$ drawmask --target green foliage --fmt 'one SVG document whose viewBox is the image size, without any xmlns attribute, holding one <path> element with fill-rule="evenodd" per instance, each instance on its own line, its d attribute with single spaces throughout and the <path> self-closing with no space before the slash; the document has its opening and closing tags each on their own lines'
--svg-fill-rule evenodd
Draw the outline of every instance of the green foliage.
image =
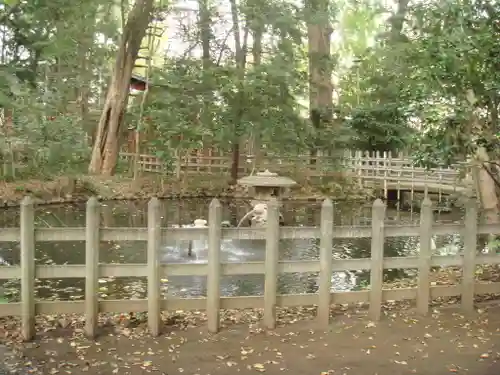
<svg viewBox="0 0 500 375">
<path fill-rule="evenodd" d="M 408 145 L 415 131 L 409 124 L 411 117 L 414 113 L 411 100 L 414 93 L 410 92 L 407 83 L 399 79 L 405 72 L 405 67 L 398 63 L 398 54 L 403 53 L 404 45 L 396 40 L 383 40 L 372 46 L 369 39 L 381 31 L 380 23 L 380 5 L 365 3 L 354 7 L 349 13 L 342 17 L 345 37 L 340 49 L 350 61 L 350 66 L 341 77 L 339 86 L 341 91 L 339 107 L 339 112 L 352 136 L 350 147 L 356 149 L 386 151 L 404 150 Z M 360 23 L 365 27 L 356 27 Z"/>
<path fill-rule="evenodd" d="M 83 171 L 87 167 L 90 152 L 90 148 L 87 141 L 85 132 L 78 124 L 77 116 L 61 115 L 51 119 L 37 116 L 27 112 L 27 114 L 18 116 L 15 125 L 19 140 L 24 146 L 25 151 L 24 155 L 27 159 L 29 167 L 47 174 L 60 173 L 70 173 L 78 170 Z"/>
<path fill-rule="evenodd" d="M 44 105 L 38 103 L 31 98 L 30 91 L 26 90 L 20 94 L 14 95 L 16 100 L 10 102 L 9 109 L 14 113 L 13 129 L 5 133 L 0 142 L 0 148 L 4 165 L 11 168 L 4 168 L 4 179 L 18 178 L 32 176 L 47 177 L 62 174 L 80 173 L 86 169 L 90 153 L 87 136 L 83 129 L 77 116 L 69 114 L 57 114 L 57 116 L 47 116 Z"/>
<path fill-rule="evenodd" d="M 220 149 L 229 150 L 236 139 L 248 139 L 258 133 L 263 148 L 272 153 L 305 153 L 315 143 L 327 152 L 337 148 L 380 150 L 410 150 L 418 163 L 430 166 L 464 160 L 475 153 L 478 145 L 485 146 L 495 159 L 499 157 L 500 53 L 500 2 L 434 0 L 416 3 L 398 15 L 378 0 L 343 0 L 335 3 L 247 0 L 238 3 L 243 47 L 247 53 L 244 72 L 235 64 L 233 34 L 219 35 L 218 29 L 229 29 L 228 20 L 213 3 L 208 3 L 210 54 L 208 63 L 193 53 L 167 54 L 163 67 L 150 71 L 153 86 L 142 110 L 140 96 L 132 101 L 125 125 L 130 128 L 140 123 L 141 130 L 151 134 L 149 147 L 173 168 L 174 154 L 180 150 L 211 144 Z M 85 0 L 77 5 L 67 0 L 5 1 L 0 8 L 0 30 L 4 34 L 0 65 L 0 106 L 15 111 L 15 132 L 6 136 L 2 148 L 8 154 L 12 138 L 24 144 L 29 169 L 38 173 L 65 172 L 83 164 L 89 158 L 89 146 L 82 125 L 89 122 L 88 106 L 98 110 L 103 98 L 103 87 L 109 76 L 109 67 L 119 39 L 121 21 L 110 16 L 114 3 Z M 329 18 L 335 28 L 333 57 L 324 63 L 334 68 L 335 117 L 331 126 L 316 130 L 310 123 L 308 107 L 308 69 L 307 22 L 312 22 L 310 11 L 320 5 L 331 9 L 323 16 Z M 201 43 L 202 28 L 200 24 L 180 30 L 190 47 Z M 254 55 L 253 39 L 259 32 L 263 33 L 261 52 Z M 253 64 L 257 54 L 261 63 Z"/>
<path fill-rule="evenodd" d="M 408 117 L 404 114 L 399 106 L 395 104 L 387 104 L 379 106 L 364 108 L 355 108 L 351 113 L 351 118 L 346 120 L 346 126 L 350 128 L 353 134 L 351 142 L 354 149 L 380 151 L 393 151 L 405 149 L 411 141 L 417 131 L 404 124 L 408 121 Z"/>
<path fill-rule="evenodd" d="M 157 137 L 151 141 L 153 148 L 201 147 L 202 143 L 210 143 L 223 150 L 228 150 L 236 137 L 248 136 L 255 132 L 259 133 L 263 144 L 269 149 L 282 152 L 296 152 L 301 149 L 305 150 L 309 140 L 315 135 L 305 116 L 307 112 L 303 103 L 307 88 L 307 57 L 303 50 L 302 38 L 304 31 L 301 27 L 297 8 L 291 4 L 254 2 L 245 2 L 240 10 L 256 21 L 255 28 L 259 25 L 276 37 L 276 43 L 266 46 L 259 65 L 247 63 L 243 81 L 233 59 L 222 59 L 217 62 L 212 61 L 209 68 L 203 66 L 199 59 L 182 57 L 168 59 L 163 69 L 154 71 L 152 77 L 159 85 L 148 99 L 144 116 L 151 119 Z M 264 7 L 266 13 L 261 13 L 260 6 Z"/>
<path fill-rule="evenodd" d="M 496 2 L 489 4 L 481 2 L 473 3 L 439 2 L 430 6 L 420 6 L 415 9 L 415 22 L 421 31 L 408 53 L 407 62 L 417 78 L 416 84 L 424 88 L 433 101 L 433 106 L 442 109 L 437 113 L 430 113 L 422 119 L 429 130 L 420 136 L 419 143 L 428 150 L 422 152 L 434 159 L 447 161 L 462 160 L 468 155 L 474 154 L 478 145 L 484 145 L 495 154 L 498 143 L 497 133 L 500 78 L 499 66 L 500 50 L 498 43 L 499 33 L 498 16 L 500 12 L 500 5 Z"/>
<path fill-rule="evenodd" d="M 389 17 L 387 24 L 389 30 L 386 34 L 382 28 L 374 32 L 378 34 L 376 42 L 364 49 L 354 48 L 353 44 L 367 45 L 364 39 L 357 42 L 355 37 L 347 39 L 356 55 L 356 62 L 343 75 L 340 84 L 342 91 L 340 111 L 354 134 L 353 139 L 358 148 L 382 149 L 385 145 L 390 149 L 406 148 L 414 155 L 417 162 L 428 166 L 462 161 L 475 153 L 478 145 L 485 146 L 494 158 L 498 157 L 498 114 L 500 87 L 500 25 L 498 21 L 500 14 L 500 2 L 467 2 L 436 0 L 416 4 L 408 9 L 404 15 L 405 22 L 401 31 L 402 36 L 395 38 L 395 25 Z"/>
<path fill-rule="evenodd" d="M 42 177 L 57 174 L 83 171 L 90 156 L 90 149 L 83 125 L 82 113 L 74 103 L 85 95 L 85 101 L 91 100 L 94 94 L 92 82 L 106 71 L 89 69 L 92 64 L 104 65 L 109 57 L 109 47 L 103 48 L 94 36 L 111 34 L 101 17 L 97 17 L 100 3 L 94 0 L 83 0 L 77 8 L 74 3 L 66 0 L 48 1 L 35 1 L 10 2 L 0 9 L 0 32 L 2 36 L 0 70 L 0 106 L 5 116 L 13 118 L 13 129 L 8 129 L 4 123 L 0 150 L 4 166 L 2 178 L 7 179 L 31 176 Z M 86 16 L 82 17 L 82 9 Z"/>
</svg>

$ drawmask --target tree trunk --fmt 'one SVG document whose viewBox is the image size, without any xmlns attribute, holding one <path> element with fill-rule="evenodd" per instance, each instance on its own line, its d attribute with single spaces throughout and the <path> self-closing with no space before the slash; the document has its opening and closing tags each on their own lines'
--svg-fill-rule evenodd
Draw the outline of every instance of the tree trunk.
<svg viewBox="0 0 500 375">
<path fill-rule="evenodd" d="M 478 146 L 476 151 L 475 160 L 479 165 L 481 167 L 472 175 L 476 180 L 477 193 L 482 207 L 485 220 L 489 223 L 497 223 L 499 220 L 500 207 L 499 209 L 499 200 L 497 194 L 497 183 L 495 180 L 495 173 L 490 171 L 490 159 L 485 147 Z M 468 89 L 465 95 L 471 107 L 471 118 L 469 124 L 470 128 L 469 132 L 472 134 L 472 129 L 482 129 L 483 133 L 487 131 L 483 121 L 479 117 L 474 108 L 474 105 L 478 102 L 473 89 Z"/>
<path fill-rule="evenodd" d="M 239 169 L 240 151 L 239 137 L 237 137 L 235 141 L 232 145 L 232 153 L 231 174 L 231 179 L 230 183 L 234 185 L 237 183 Z"/>
<path fill-rule="evenodd" d="M 395 13 L 389 18 L 389 22 L 391 26 L 390 33 L 390 38 L 391 42 L 405 41 L 406 37 L 402 33 L 405 18 L 408 10 L 408 6 L 409 0 L 399 0 L 397 9 Z"/>
<path fill-rule="evenodd" d="M 153 12 L 153 0 L 136 0 L 127 20 L 117 54 L 115 66 L 99 122 L 91 159 L 89 167 L 89 173 L 110 176 L 114 173 L 118 158 L 120 131 L 125 111 L 128 103 L 129 87 L 132 71 L 144 36 Z"/>
<path fill-rule="evenodd" d="M 92 71 L 90 67 L 91 65 L 89 55 L 89 51 L 92 51 L 92 43 L 94 39 L 95 25 L 84 23 L 83 26 L 82 35 L 78 47 L 78 58 L 80 66 L 75 68 L 79 71 L 78 75 L 79 83 L 76 89 L 76 101 L 78 105 L 82 127 L 86 133 L 89 144 L 93 144 L 92 136 L 95 131 L 95 122 L 91 122 L 89 119 L 89 99 L 91 95 Z"/>
<path fill-rule="evenodd" d="M 245 103 L 244 85 L 246 61 L 246 49 L 249 30 L 247 23 L 244 29 L 243 41 L 240 34 L 239 24 L 238 9 L 236 4 L 236 0 L 230 0 L 232 20 L 236 54 L 235 56 L 237 71 L 237 82 L 238 88 L 236 104 L 234 109 L 235 115 L 232 142 L 231 184 L 237 184 L 239 166 L 240 152 L 240 129 L 243 116 L 243 111 Z"/>
<path fill-rule="evenodd" d="M 198 0 L 199 14 L 199 29 L 202 48 L 202 65 L 203 71 L 202 80 L 203 86 L 202 88 L 203 104 L 200 117 L 202 124 L 204 128 L 212 129 L 213 121 L 213 114 L 211 110 L 213 99 L 213 93 L 212 62 L 210 50 L 210 46 L 212 38 L 211 21 L 211 17 L 209 4 L 209 0 Z M 210 160 L 210 165 L 212 165 L 214 161 Z M 204 149 L 206 146 L 204 143 Z"/>
<path fill-rule="evenodd" d="M 488 171 L 489 165 L 489 157 L 485 148 L 483 147 L 479 147 L 476 154 L 476 161 L 482 164 L 475 175 L 477 179 L 476 185 L 478 190 L 478 194 L 483 210 L 483 216 L 487 223 L 498 223 L 500 211 L 499 209 L 496 185 L 494 178 Z"/>
<path fill-rule="evenodd" d="M 253 63 L 254 67 L 258 67 L 261 63 L 262 51 L 262 40 L 265 26 L 259 12 L 260 9 L 257 8 L 258 4 L 253 4 L 251 24 L 251 29 L 253 40 L 252 53 Z M 252 170 L 252 174 L 258 166 L 262 158 L 262 150 L 260 118 L 255 122 L 253 131 L 252 142 L 253 161 Z M 261 117 L 261 113 L 259 113 L 259 117 Z"/>
<path fill-rule="evenodd" d="M 204 84 L 203 91 L 204 105 L 202 117 L 205 126 L 209 127 L 212 121 L 210 110 L 209 111 L 212 98 L 212 81 L 210 78 L 210 71 L 212 64 L 210 50 L 210 42 L 212 38 L 210 10 L 209 7 L 208 0 L 199 0 L 200 21 L 199 22 L 200 36 L 202 47 L 203 82 Z"/>
<path fill-rule="evenodd" d="M 310 120 L 317 133 L 310 152 L 311 156 L 310 164 L 315 164 L 321 140 L 321 130 L 330 125 L 332 121 L 333 98 L 332 94 L 333 88 L 331 79 L 332 71 L 332 65 L 330 47 L 331 46 L 330 39 L 332 31 L 329 21 L 329 0 L 308 0 L 306 3 L 308 13 L 307 20 L 309 59 L 309 102 Z"/>
</svg>

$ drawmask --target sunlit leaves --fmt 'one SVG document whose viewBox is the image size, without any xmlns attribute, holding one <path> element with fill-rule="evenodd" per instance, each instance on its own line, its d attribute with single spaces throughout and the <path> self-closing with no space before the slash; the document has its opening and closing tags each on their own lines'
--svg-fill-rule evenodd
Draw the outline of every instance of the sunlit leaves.
<svg viewBox="0 0 500 375">
<path fill-rule="evenodd" d="M 420 162 L 431 164 L 462 160 L 475 151 L 478 141 L 490 148 L 497 140 L 489 134 L 496 133 L 491 127 L 498 123 L 497 109 L 499 105 L 500 60 L 499 25 L 500 5 L 496 2 L 466 2 L 435 0 L 415 3 L 408 10 L 402 30 L 406 38 L 376 44 L 358 54 L 357 63 L 341 79 L 343 110 L 348 119 L 347 124 L 354 128 L 360 140 L 378 139 L 378 143 L 389 142 L 394 146 L 408 144 L 408 126 L 419 126 L 413 137 L 413 153 Z M 476 99 L 475 108 L 471 108 L 466 96 L 469 91 L 473 92 Z M 363 41 L 346 38 L 348 42 L 363 49 Z M 398 141 L 397 134 L 407 135 Z M 355 12 L 349 17 L 355 17 Z"/>
<path fill-rule="evenodd" d="M 276 1 L 248 0 L 239 3 L 240 18 L 248 23 L 252 33 L 261 27 L 265 33 L 262 45 L 261 63 L 257 65 L 252 62 L 252 40 L 248 41 L 246 70 L 242 81 L 235 63 L 234 55 L 219 59 L 218 55 L 226 55 L 226 51 L 232 51 L 224 35 L 222 40 L 215 35 L 211 41 L 212 63 L 209 69 L 198 58 L 174 57 L 167 59 L 164 68 L 154 71 L 152 75 L 162 85 L 149 97 L 145 112 L 159 136 L 152 140 L 156 149 L 163 143 L 169 147 L 200 147 L 202 140 L 205 144 L 212 143 L 221 149 L 229 149 L 236 135 L 246 137 L 257 132 L 265 145 L 277 150 L 294 149 L 305 146 L 307 138 L 311 136 L 308 114 L 302 103 L 307 101 L 307 56 L 304 50 L 305 24 L 301 17 L 301 8 L 295 3 Z M 207 91 L 212 99 L 210 103 L 206 103 Z"/>
<path fill-rule="evenodd" d="M 479 2 L 469 3 L 442 1 L 418 5 L 413 10 L 414 19 L 419 32 L 414 35 L 411 46 L 407 49 L 406 63 L 413 72 L 413 82 L 408 83 L 414 87 L 416 83 L 420 89 L 426 92 L 427 98 L 421 114 L 427 114 L 421 118 L 425 129 L 429 129 L 419 141 L 420 159 L 429 158 L 446 162 L 463 159 L 474 152 L 479 141 L 491 149 L 492 142 L 498 142 L 489 135 L 489 129 L 498 119 L 496 108 L 499 104 L 499 85 L 500 79 L 499 62 L 500 54 L 498 29 L 494 26 L 500 9 L 498 3 L 490 4 Z M 437 107 L 445 104 L 448 110 L 428 116 L 433 112 L 424 107 Z M 473 115 L 467 95 L 470 91 L 474 94 L 476 107 Z M 475 122 L 479 126 L 471 126 Z"/>
</svg>

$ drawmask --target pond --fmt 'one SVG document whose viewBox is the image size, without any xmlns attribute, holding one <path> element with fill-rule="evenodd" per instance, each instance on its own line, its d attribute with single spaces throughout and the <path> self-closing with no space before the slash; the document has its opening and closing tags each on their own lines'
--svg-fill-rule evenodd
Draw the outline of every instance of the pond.
<svg viewBox="0 0 500 375">
<path fill-rule="evenodd" d="M 103 203 L 100 225 L 110 227 L 146 227 L 147 201 L 115 201 Z M 65 242 L 37 242 L 36 247 L 36 264 L 85 264 L 85 245 L 83 241 Z M 73 227 L 85 225 L 85 204 L 62 204 L 37 207 L 35 220 L 38 227 Z M 163 226 L 188 224 L 199 218 L 207 219 L 210 200 L 193 199 L 189 200 L 162 200 Z M 49 300 L 82 300 L 84 295 L 84 279 L 69 278 L 61 280 L 45 279 L 36 281 L 37 298 Z M 100 263 L 146 263 L 146 242 L 118 242 L 100 242 Z M 145 298 L 147 283 L 145 278 L 115 278 L 100 280 L 100 299 Z M 221 295 L 228 296 L 259 295 L 264 291 L 264 275 L 239 275 L 221 277 Z M 287 225 L 302 226 L 319 226 L 321 204 L 308 202 L 285 202 L 282 211 Z M 162 290 L 165 295 L 181 297 L 206 295 L 206 277 L 196 276 L 177 276 L 162 280 Z M 187 256 L 187 240 L 176 243 L 163 243 L 160 258 L 162 262 L 177 263 L 207 262 L 206 245 L 194 243 L 192 257 Z M 280 240 L 280 260 L 319 260 L 319 241 L 315 239 L 305 240 Z M 343 202 L 335 204 L 335 225 L 366 225 L 370 223 L 371 206 L 360 202 Z M 317 291 L 317 273 L 293 273 L 280 275 L 278 282 L 279 293 L 313 293 Z M 222 262 L 264 261 L 265 257 L 264 246 L 246 246 L 226 240 L 221 244 Z M 370 238 L 335 239 L 332 256 L 336 259 L 370 257 Z M 358 290 L 364 288 L 369 282 L 369 271 L 347 272 L 335 272 L 332 276 L 333 291 Z M 385 256 L 405 256 L 417 254 L 420 242 L 416 237 L 388 238 L 385 244 Z M 463 244 L 459 235 L 435 236 L 432 241 L 436 252 L 442 255 L 459 252 Z M 223 200 L 223 219 L 235 224 L 250 208 L 246 201 Z M 5 266 L 20 264 L 19 243 L 0 242 L 0 256 Z M 387 209 L 386 220 L 392 222 L 418 223 L 418 213 Z M 19 226 L 19 209 L 4 209 L 0 214 L 0 228 Z M 20 280 L 9 280 L 3 283 L 4 300 L 19 301 Z M 385 277 L 389 280 L 414 276 L 416 270 L 385 270 Z M 447 222 L 462 220 L 462 212 L 436 213 L 436 221 Z"/>
</svg>

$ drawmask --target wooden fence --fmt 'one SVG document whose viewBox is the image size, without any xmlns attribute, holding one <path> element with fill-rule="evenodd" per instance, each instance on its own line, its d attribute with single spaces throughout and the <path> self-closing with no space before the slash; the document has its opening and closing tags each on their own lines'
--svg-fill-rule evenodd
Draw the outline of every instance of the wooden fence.
<svg viewBox="0 0 500 375">
<path fill-rule="evenodd" d="M 21 315 L 23 337 L 28 340 L 35 335 L 35 314 L 84 313 L 86 334 L 91 338 L 97 333 L 97 312 L 148 312 L 148 325 L 152 335 L 159 335 L 161 325 L 160 310 L 175 310 L 206 309 L 209 331 L 216 332 L 219 328 L 219 309 L 252 308 L 264 308 L 263 320 L 266 328 L 275 328 L 275 306 L 318 305 L 317 319 L 323 327 L 329 324 L 331 304 L 362 302 L 369 302 L 369 317 L 373 320 L 380 320 L 383 301 L 414 299 L 419 313 L 427 314 L 431 298 L 460 295 L 463 308 L 466 312 L 474 309 L 474 294 L 500 293 L 500 283 L 475 283 L 475 265 L 500 263 L 500 255 L 477 255 L 477 234 L 500 234 L 500 225 L 478 224 L 476 202 L 473 198 L 467 203 L 464 224 L 434 224 L 431 203 L 428 198 L 423 201 L 420 225 L 385 225 L 385 205 L 380 199 L 373 203 L 371 226 L 346 227 L 333 225 L 334 208 L 331 200 L 325 200 L 322 206 L 320 227 L 279 227 L 278 201 L 270 201 L 268 211 L 268 223 L 266 228 L 221 228 L 221 203 L 213 199 L 209 209 L 208 228 L 162 228 L 160 202 L 154 198 L 148 204 L 148 228 L 114 228 L 100 226 L 100 203 L 93 197 L 87 202 L 86 228 L 34 228 L 34 206 L 31 198 L 25 198 L 21 205 L 20 228 L 3 228 L 0 232 L 0 241 L 20 241 L 21 265 L 0 267 L 0 279 L 21 279 L 21 303 L 0 304 L 0 316 Z M 35 265 L 35 245 L 36 241 L 86 241 L 85 265 Z M 160 264 L 158 258 L 161 245 L 166 238 L 174 240 L 208 239 L 208 261 L 204 264 Z M 35 301 L 35 279 L 58 278 L 86 278 L 85 299 L 81 301 Z M 100 277 L 148 277 L 147 299 L 135 300 L 97 300 L 98 281 Z M 99 264 L 98 257 L 100 241 L 147 241 L 147 264 Z M 264 262 L 220 263 L 221 239 L 266 239 L 266 256 Z M 207 298 L 162 298 L 160 291 L 161 277 L 182 275 L 207 276 Z M 220 297 L 220 277 L 226 275 L 265 274 L 264 296 Z M 320 261 L 279 261 L 278 247 L 280 239 L 320 238 Z M 291 272 L 319 272 L 319 290 L 317 294 L 299 294 L 277 295 L 277 274 Z M 371 237 L 371 258 L 339 260 L 332 260 L 332 238 Z M 331 293 L 331 278 L 333 271 L 370 270 L 370 290 Z M 419 257 L 384 257 L 384 242 L 386 237 L 420 236 Z M 418 268 L 418 288 L 383 289 L 383 270 L 396 268 Z M 433 256 L 431 249 L 432 235 L 461 233 L 465 241 L 463 254 L 448 256 Z M 461 285 L 445 286 L 432 286 L 429 279 L 432 266 L 460 266 L 463 270 Z"/>
<path fill-rule="evenodd" d="M 416 167 L 411 159 L 399 153 L 395 158 L 390 152 L 378 152 L 346 151 L 343 158 L 327 156 L 317 156 L 315 164 L 310 164 L 310 156 L 306 155 L 300 156 L 278 156 L 268 155 L 260 158 L 258 164 L 254 165 L 254 155 L 244 155 L 240 156 L 239 171 L 242 175 L 251 173 L 255 166 L 256 171 L 267 169 L 275 172 L 288 174 L 298 171 L 312 177 L 317 176 L 325 176 L 333 172 L 338 172 L 342 168 L 361 180 L 379 181 L 385 183 L 412 182 L 416 184 L 432 183 L 446 185 L 457 185 L 460 181 L 462 164 L 447 168 L 434 168 L 428 169 L 421 167 Z M 227 156 L 188 155 L 173 161 L 174 170 L 178 175 L 207 174 L 229 174 L 232 160 Z M 139 158 L 140 170 L 155 173 L 167 173 L 165 166 L 155 155 L 147 155 L 141 154 Z M 132 161 L 135 155 L 128 153 L 120 153 L 121 160 Z"/>
</svg>

